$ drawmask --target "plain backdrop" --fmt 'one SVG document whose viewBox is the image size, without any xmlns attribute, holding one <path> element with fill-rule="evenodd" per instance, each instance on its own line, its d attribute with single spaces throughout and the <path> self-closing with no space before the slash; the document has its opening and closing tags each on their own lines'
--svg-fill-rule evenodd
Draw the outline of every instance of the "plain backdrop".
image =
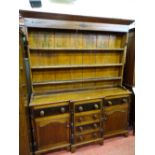
<svg viewBox="0 0 155 155">
<path fill-rule="evenodd" d="M 32 9 L 41 11 L 62 13 L 82 15 L 86 15 L 104 17 L 110 17 L 131 19 L 135 19 L 136 35 L 136 63 L 135 76 L 136 86 L 135 88 L 136 96 L 136 155 L 155 155 L 155 22 L 154 0 L 84 0 L 77 0 L 67 5 L 62 3 L 49 3 L 53 0 L 42 0 L 43 4 L 42 9 Z M 18 82 L 19 84 L 19 71 L 18 73 L 19 65 L 19 42 L 18 33 L 19 27 L 18 23 L 19 15 L 19 9 L 31 9 L 29 4 L 29 0 L 6 0 L 0 2 L 0 72 L 0 155 L 18 155 L 19 153 L 19 91 Z"/>
</svg>

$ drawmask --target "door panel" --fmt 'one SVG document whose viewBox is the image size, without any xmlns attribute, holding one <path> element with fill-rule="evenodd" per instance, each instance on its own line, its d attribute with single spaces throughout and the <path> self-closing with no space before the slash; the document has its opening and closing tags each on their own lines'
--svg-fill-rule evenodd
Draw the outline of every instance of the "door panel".
<svg viewBox="0 0 155 155">
<path fill-rule="evenodd" d="M 64 144 L 68 144 L 69 142 L 69 114 L 65 114 L 60 117 L 52 117 L 40 118 L 35 120 L 36 130 L 36 136 L 37 144 L 38 148 L 43 148 L 48 146 L 48 145 L 52 147 L 52 145 L 54 146 Z"/>
<path fill-rule="evenodd" d="M 113 132 L 122 130 L 126 130 L 128 125 L 128 105 L 127 103 L 125 104 L 118 105 L 107 107 L 104 109 L 104 121 L 105 119 L 104 126 L 104 131 L 105 135 L 107 134 L 111 134 Z"/>
</svg>

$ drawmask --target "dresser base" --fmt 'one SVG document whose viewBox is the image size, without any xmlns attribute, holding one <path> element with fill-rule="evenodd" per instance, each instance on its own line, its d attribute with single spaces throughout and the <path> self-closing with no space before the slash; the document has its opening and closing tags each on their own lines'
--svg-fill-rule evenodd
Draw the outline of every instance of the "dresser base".
<svg viewBox="0 0 155 155">
<path fill-rule="evenodd" d="M 76 148 L 82 146 L 87 145 L 93 143 L 91 144 L 95 143 L 93 144 L 98 144 L 103 145 L 104 143 L 103 142 L 103 138 L 100 138 L 96 140 L 92 140 L 85 142 L 83 142 L 76 144 L 71 145 L 71 151 L 73 154 L 76 150 Z"/>
</svg>

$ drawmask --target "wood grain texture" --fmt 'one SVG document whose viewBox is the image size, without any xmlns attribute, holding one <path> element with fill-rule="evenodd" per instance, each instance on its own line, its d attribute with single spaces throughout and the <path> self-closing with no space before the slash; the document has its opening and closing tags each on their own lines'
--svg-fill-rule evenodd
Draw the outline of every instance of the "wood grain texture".
<svg viewBox="0 0 155 155">
<path fill-rule="evenodd" d="M 28 28 L 27 34 L 28 42 L 28 52 L 30 67 L 30 73 L 32 85 L 32 94 L 29 106 L 31 113 L 32 128 L 34 140 L 34 147 L 36 155 L 44 154 L 51 151 L 64 148 L 70 149 L 73 153 L 76 147 L 91 143 L 96 143 L 103 144 L 103 139 L 112 135 L 123 134 L 127 134 L 129 103 L 129 95 L 132 93 L 122 86 L 123 74 L 124 66 L 126 57 L 128 24 L 132 21 L 127 20 L 102 18 L 86 17 L 69 15 L 42 13 L 36 13 L 21 11 L 21 13 L 27 18 L 24 18 L 24 23 Z"/>
<path fill-rule="evenodd" d="M 39 29 L 29 28 L 29 34 L 28 36 L 30 41 L 29 44 L 29 54 L 31 67 L 33 88 L 33 93 L 48 92 L 56 90 L 56 92 L 64 90 L 83 89 L 91 87 L 96 87 L 100 85 L 106 86 L 105 82 L 98 83 L 89 80 L 90 78 L 95 79 L 106 78 L 110 78 L 115 79 L 120 76 L 123 68 L 124 60 L 123 48 L 124 34 L 108 33 L 83 32 L 73 31 L 66 31 L 62 30 L 60 31 L 56 30 L 44 29 Z M 57 85 L 49 86 L 42 85 L 36 86 L 38 85 L 34 83 L 45 83 L 46 81 L 49 84 L 55 83 Z M 115 80 L 110 82 L 109 81 L 109 85 L 118 85 L 122 83 Z M 69 83 L 66 81 L 73 81 L 73 84 Z M 78 83 L 74 84 L 76 80 Z"/>
<path fill-rule="evenodd" d="M 69 119 L 69 114 L 65 114 L 61 116 L 52 116 L 41 118 L 36 118 L 35 121 L 35 126 L 37 142 L 37 148 L 38 150 L 43 149 L 50 146 L 50 147 L 60 145 L 69 144 Z"/>
<path fill-rule="evenodd" d="M 49 13 L 34 11 L 23 10 L 19 10 L 19 13 L 25 18 L 34 18 L 51 19 L 63 20 L 76 21 L 82 21 L 102 23 L 120 24 L 129 25 L 134 22 L 134 20 L 122 19 L 106 18 L 85 16 L 74 15 L 64 14 L 53 13 Z"/>
<path fill-rule="evenodd" d="M 103 88 L 92 90 L 79 91 L 73 92 L 65 92 L 54 94 L 37 95 L 32 98 L 31 99 L 30 106 L 48 105 L 54 103 L 58 103 L 71 100 L 72 102 L 72 100 L 76 101 L 81 100 L 86 100 L 90 99 L 103 98 L 107 96 L 128 95 L 127 94 L 129 95 L 130 93 L 131 92 L 127 90 L 122 88 L 117 87 L 113 88 L 115 87 L 111 88 L 107 88 L 103 89 Z"/>
<path fill-rule="evenodd" d="M 105 136 L 112 134 L 112 132 L 120 131 L 124 131 L 127 130 L 128 124 L 128 104 L 124 104 L 122 105 L 118 105 L 112 106 L 105 108 L 104 109 L 104 114 L 106 118 L 104 125 L 104 132 Z"/>
</svg>

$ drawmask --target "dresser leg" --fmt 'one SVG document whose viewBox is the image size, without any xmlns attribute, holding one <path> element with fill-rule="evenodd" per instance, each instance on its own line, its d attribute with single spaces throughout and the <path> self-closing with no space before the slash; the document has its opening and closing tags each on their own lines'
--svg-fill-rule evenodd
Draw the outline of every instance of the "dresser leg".
<svg viewBox="0 0 155 155">
<path fill-rule="evenodd" d="M 76 149 L 75 147 L 71 147 L 71 153 L 73 153 L 77 150 Z"/>
<path fill-rule="evenodd" d="M 124 134 L 125 137 L 128 137 L 129 135 L 128 131 L 127 133 Z"/>
<path fill-rule="evenodd" d="M 67 148 L 67 151 L 70 151 L 71 150 L 69 145 Z"/>
<path fill-rule="evenodd" d="M 104 144 L 103 141 L 99 141 L 99 144 L 102 145 Z"/>
</svg>

